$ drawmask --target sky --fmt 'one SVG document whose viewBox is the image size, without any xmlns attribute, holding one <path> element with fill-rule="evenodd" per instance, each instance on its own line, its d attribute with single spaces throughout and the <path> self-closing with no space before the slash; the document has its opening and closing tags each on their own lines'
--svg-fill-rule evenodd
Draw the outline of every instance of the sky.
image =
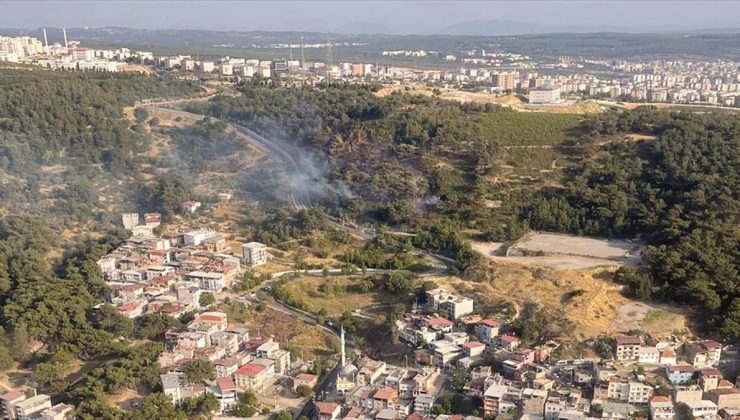
<svg viewBox="0 0 740 420">
<path fill-rule="evenodd" d="M 406 34 L 442 33 L 450 26 L 471 21 L 490 20 L 505 20 L 537 25 L 584 26 L 597 29 L 639 32 L 717 28 L 740 28 L 740 1 L 642 0 L 631 0 L 445 1 L 402 1 L 398 0 L 376 1 L 347 0 L 343 1 L 153 1 L 145 0 L 123 1 L 65 1 L 1 0 L 0 27 L 33 29 L 44 26 L 87 27 L 121 26 L 142 29 L 201 29 L 249 31 L 253 30 L 338 32 L 369 31 Z"/>
</svg>

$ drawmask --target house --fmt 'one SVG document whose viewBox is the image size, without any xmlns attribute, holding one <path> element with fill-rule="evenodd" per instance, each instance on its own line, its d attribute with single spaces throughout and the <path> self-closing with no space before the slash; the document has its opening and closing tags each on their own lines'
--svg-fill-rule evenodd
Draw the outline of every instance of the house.
<svg viewBox="0 0 740 420">
<path fill-rule="evenodd" d="M 430 395 L 417 395 L 414 401 L 414 412 L 425 416 L 432 414 L 432 408 L 434 405 L 435 397 Z"/>
<path fill-rule="evenodd" d="M 659 363 L 660 357 L 660 353 L 657 348 L 650 346 L 643 346 L 636 351 L 637 361 L 642 364 L 655 364 Z"/>
<path fill-rule="evenodd" d="M 675 365 L 677 362 L 677 358 L 675 352 L 669 349 L 667 349 L 660 352 L 660 356 L 659 363 L 665 365 Z"/>
<path fill-rule="evenodd" d="M 44 394 L 38 394 L 16 402 L 9 406 L 9 418 L 12 419 L 24 420 L 29 419 L 39 418 L 42 412 L 51 408 L 51 396 Z"/>
<path fill-rule="evenodd" d="M 235 373 L 238 368 L 238 360 L 231 358 L 224 358 L 215 360 L 211 363 L 214 367 L 217 377 L 231 377 L 233 373 Z"/>
<path fill-rule="evenodd" d="M 341 410 L 341 406 L 337 404 L 325 402 L 314 402 L 318 416 L 318 420 L 334 420 L 340 417 Z"/>
<path fill-rule="evenodd" d="M 385 373 L 386 369 L 386 363 L 381 361 L 374 361 L 372 360 L 367 362 L 364 366 L 362 366 L 358 372 L 356 380 L 358 386 L 368 386 L 372 385 Z"/>
<path fill-rule="evenodd" d="M 513 336 L 509 335 L 502 335 L 497 338 L 497 342 L 506 350 L 511 351 L 515 351 L 519 345 L 521 341 L 518 337 Z"/>
<path fill-rule="evenodd" d="M 670 398 L 663 396 L 655 396 L 651 398 L 649 406 L 650 408 L 650 418 L 653 420 L 673 420 L 675 415 L 674 405 Z"/>
<path fill-rule="evenodd" d="M 666 366 L 666 376 L 670 382 L 675 385 L 684 384 L 688 383 L 692 378 L 695 371 L 694 367 L 687 365 L 676 365 L 674 366 Z"/>
<path fill-rule="evenodd" d="M 299 386 L 303 385 L 307 386 L 312 389 L 316 386 L 318 378 L 316 375 L 305 373 L 300 373 L 294 378 L 293 385 L 295 391 Z"/>
<path fill-rule="evenodd" d="M 275 370 L 277 374 L 284 375 L 290 366 L 290 353 L 285 350 L 281 350 L 278 343 L 274 341 L 270 338 L 267 342 L 259 346 L 256 350 L 258 357 L 272 359 L 275 363 Z"/>
<path fill-rule="evenodd" d="M 242 245 L 242 261 L 244 265 L 250 268 L 253 268 L 267 263 L 267 246 L 258 242 L 249 242 Z"/>
<path fill-rule="evenodd" d="M 714 389 L 709 392 L 709 399 L 716 404 L 718 409 L 731 408 L 740 408 L 740 389 L 733 387 L 732 388 L 720 389 Z"/>
<path fill-rule="evenodd" d="M 700 400 L 698 401 L 689 401 L 685 402 L 694 418 L 699 419 L 713 419 L 717 415 L 718 409 L 717 405 L 713 402 L 708 400 Z"/>
<path fill-rule="evenodd" d="M 219 402 L 220 408 L 217 414 L 220 414 L 233 408 L 238 402 L 238 398 L 237 393 L 238 389 L 231 377 L 218 377 L 215 382 L 216 382 L 215 386 L 210 386 L 206 388 L 207 392 L 214 394 Z"/>
<path fill-rule="evenodd" d="M 493 318 L 489 318 L 480 321 L 475 325 L 474 330 L 475 335 L 484 343 L 494 343 L 495 337 L 499 335 L 500 324 L 498 320 Z"/>
<path fill-rule="evenodd" d="M 196 282 L 201 290 L 217 293 L 223 290 L 226 286 L 225 277 L 223 273 L 215 272 L 209 272 L 197 270 L 186 274 L 186 279 L 190 281 Z"/>
<path fill-rule="evenodd" d="M 483 354 L 485 349 L 485 345 L 481 343 L 476 341 L 468 342 L 462 344 L 463 354 L 467 357 L 477 356 Z"/>
<path fill-rule="evenodd" d="M 631 403 L 632 404 L 644 404 L 648 402 L 652 396 L 653 388 L 650 386 L 631 378 L 617 376 L 613 376 L 609 381 L 607 391 L 607 397 L 613 400 Z"/>
<path fill-rule="evenodd" d="M 705 393 L 718 388 L 720 380 L 722 380 L 722 374 L 717 369 L 713 368 L 702 369 L 699 373 L 699 383 Z"/>
<path fill-rule="evenodd" d="M 398 402 L 398 393 L 395 389 L 387 387 L 383 387 L 375 391 L 372 397 L 374 410 L 380 410 L 384 409 L 391 408 Z"/>
<path fill-rule="evenodd" d="M 639 411 L 633 404 L 612 402 L 608 401 L 603 404 L 602 418 L 619 419 L 632 419 L 633 414 Z"/>
<path fill-rule="evenodd" d="M 641 347 L 641 341 L 639 337 L 631 336 L 620 336 L 615 339 L 616 355 L 616 359 L 620 361 L 632 361 L 637 360 L 638 352 Z"/>
<path fill-rule="evenodd" d="M 24 400 L 32 396 L 36 395 L 36 389 L 26 386 L 22 386 L 11 390 L 0 396 L 1 407 L 0 408 L 0 418 L 7 419 L 12 415 L 11 407 L 16 403 Z"/>
<path fill-rule="evenodd" d="M 500 411 L 500 405 L 502 400 L 508 389 L 508 387 L 504 385 L 496 384 L 491 384 L 486 390 L 484 394 L 484 415 L 487 417 L 492 416 L 496 416 Z"/>
<path fill-rule="evenodd" d="M 258 389 L 262 388 L 266 380 L 271 376 L 270 371 L 266 366 L 254 363 L 248 363 L 241 367 L 236 371 L 234 373 L 234 381 L 237 386 L 243 389 Z"/>
<path fill-rule="evenodd" d="M 185 201 L 181 204 L 181 208 L 184 213 L 192 214 L 196 212 L 202 205 L 202 203 L 198 201 Z"/>
<path fill-rule="evenodd" d="M 189 396 L 184 394 L 183 389 L 186 381 L 184 373 L 168 373 L 160 375 L 163 392 L 166 395 L 172 400 L 175 405 L 179 404 L 184 398 Z"/>
<path fill-rule="evenodd" d="M 442 288 L 438 288 L 429 291 L 426 293 L 428 310 L 440 312 L 444 313 L 448 319 L 455 320 L 461 317 L 472 313 L 474 309 L 474 303 L 472 299 L 451 294 Z"/>
<path fill-rule="evenodd" d="M 687 343 L 683 346 L 689 362 L 696 368 L 706 367 L 716 367 L 719 363 L 721 356 L 722 346 L 719 342 L 712 340 L 704 340 L 706 341 Z"/>
<path fill-rule="evenodd" d="M 42 420 L 70 420 L 74 419 L 74 406 L 62 403 L 59 403 L 43 411 L 40 418 Z"/>
</svg>

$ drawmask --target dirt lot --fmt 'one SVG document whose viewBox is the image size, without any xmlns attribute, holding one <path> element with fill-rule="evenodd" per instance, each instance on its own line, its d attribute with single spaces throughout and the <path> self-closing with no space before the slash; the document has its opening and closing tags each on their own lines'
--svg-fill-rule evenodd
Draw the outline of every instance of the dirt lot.
<svg viewBox="0 0 740 420">
<path fill-rule="evenodd" d="M 666 305 L 654 303 L 634 302 L 629 302 L 619 308 L 617 315 L 608 328 L 615 332 L 625 332 L 633 329 L 637 329 L 656 334 L 678 333 L 687 330 L 689 326 L 687 322 L 685 311 Z"/>
<path fill-rule="evenodd" d="M 566 255 L 524 256 L 505 256 L 506 252 L 506 248 L 504 243 L 490 242 L 472 242 L 471 244 L 474 250 L 496 262 L 520 264 L 526 266 L 537 266 L 561 270 L 575 270 L 590 269 L 598 267 L 620 266 L 620 262 L 599 258 L 593 258 L 580 256 Z"/>
<path fill-rule="evenodd" d="M 640 246 L 632 242 L 575 236 L 550 233 L 534 233 L 517 242 L 512 248 L 520 250 L 535 252 L 543 252 L 547 254 L 559 254 L 581 256 L 617 260 L 628 260 L 634 262 L 639 262 Z"/>
</svg>

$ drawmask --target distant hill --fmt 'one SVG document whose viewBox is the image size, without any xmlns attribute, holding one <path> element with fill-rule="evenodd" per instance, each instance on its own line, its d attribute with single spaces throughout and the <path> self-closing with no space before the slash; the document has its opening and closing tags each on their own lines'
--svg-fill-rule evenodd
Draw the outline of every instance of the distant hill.
<svg viewBox="0 0 740 420">
<path fill-rule="evenodd" d="M 335 60 L 376 60 L 382 50 L 428 50 L 444 52 L 457 52 L 467 48 L 503 49 L 537 57 L 556 57 L 560 55 L 606 58 L 618 58 L 678 56 L 740 59 L 740 31 L 729 28 L 680 32 L 646 33 L 641 34 L 631 33 L 604 32 L 607 28 L 600 28 L 600 33 L 587 26 L 575 27 L 551 25 L 532 25 L 502 20 L 483 20 L 450 26 L 444 30 L 461 34 L 415 35 L 398 35 L 380 34 L 384 27 L 360 22 L 335 28 L 334 33 L 304 32 L 182 30 L 147 30 L 117 27 L 91 28 L 67 28 L 68 38 L 93 46 L 110 46 L 123 45 L 133 48 L 144 48 L 167 53 L 199 54 L 209 56 L 238 55 L 246 54 L 263 56 L 280 55 L 283 51 L 264 49 L 265 44 L 298 43 L 302 36 L 306 43 L 325 43 L 328 37 L 335 42 L 353 42 L 359 45 L 336 47 L 333 52 Z M 41 29 L 0 29 L 2 35 L 29 35 L 42 38 Z M 46 28 L 50 43 L 61 41 L 61 28 Z M 305 54 L 311 58 L 324 58 L 324 50 L 313 49 Z M 524 34 L 538 31 L 551 31 L 546 34 Z M 347 35 L 339 32 L 353 32 Z"/>
<path fill-rule="evenodd" d="M 478 20 L 462 22 L 443 28 L 438 32 L 442 34 L 459 35 L 494 36 L 521 35 L 526 34 L 571 33 L 584 33 L 607 32 L 609 31 L 618 32 L 619 28 L 599 26 L 552 25 L 518 22 L 507 20 Z"/>
</svg>

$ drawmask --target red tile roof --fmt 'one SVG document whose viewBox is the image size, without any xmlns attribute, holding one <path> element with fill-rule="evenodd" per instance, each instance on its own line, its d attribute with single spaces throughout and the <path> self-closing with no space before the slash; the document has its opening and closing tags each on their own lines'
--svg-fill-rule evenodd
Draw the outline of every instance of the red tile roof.
<svg viewBox="0 0 740 420">
<path fill-rule="evenodd" d="M 221 377 L 216 379 L 216 382 L 219 388 L 223 391 L 227 391 L 236 389 L 236 386 L 233 380 L 229 377 Z"/>
<path fill-rule="evenodd" d="M 331 415 L 336 411 L 339 406 L 337 404 L 331 403 L 319 402 L 315 402 L 315 405 L 320 414 L 326 414 Z"/>
<path fill-rule="evenodd" d="M 695 367 L 688 365 L 677 365 L 675 366 L 670 366 L 666 367 L 667 371 L 670 372 L 691 372 L 695 371 Z"/>
<path fill-rule="evenodd" d="M 318 376 L 306 373 L 300 373 L 295 377 L 299 380 L 303 382 L 312 382 L 316 380 Z"/>
<path fill-rule="evenodd" d="M 13 389 L 2 395 L 0 398 L 1 399 L 5 401 L 11 401 L 16 399 L 25 394 L 25 389 L 23 387 L 19 388 Z"/>
<path fill-rule="evenodd" d="M 470 348 L 474 348 L 478 347 L 483 346 L 483 344 L 477 341 L 470 341 L 472 342 L 467 342 L 462 345 L 463 347 Z"/>
<path fill-rule="evenodd" d="M 486 325 L 486 326 L 494 328 L 499 326 L 499 321 L 495 319 L 491 318 L 490 319 L 486 319 L 479 321 L 479 324 Z"/>
<path fill-rule="evenodd" d="M 724 380 L 719 381 L 718 386 L 720 388 L 732 388 L 733 386 L 733 385 L 730 381 L 726 380 L 722 379 Z"/>
<path fill-rule="evenodd" d="M 387 388 L 382 388 L 377 390 L 373 396 L 373 399 L 380 400 L 389 400 L 394 397 L 395 391 L 395 390 L 385 387 Z"/>
<path fill-rule="evenodd" d="M 509 335 L 503 335 L 499 337 L 499 340 L 506 343 L 513 343 L 521 340 L 517 337 Z"/>
<path fill-rule="evenodd" d="M 426 321 L 430 326 L 437 327 L 445 327 L 453 325 L 453 322 L 441 317 L 433 317 L 426 320 Z"/>
<path fill-rule="evenodd" d="M 656 402 L 670 402 L 670 400 L 668 397 L 664 396 L 655 396 L 650 399 L 650 401 L 651 403 Z"/>
<path fill-rule="evenodd" d="M 233 375 L 243 375 L 251 377 L 254 377 L 267 368 L 263 365 L 253 364 L 246 364 L 239 368 Z"/>
<path fill-rule="evenodd" d="M 671 350 L 665 350 L 660 353 L 660 357 L 674 357 L 677 355 Z"/>
<path fill-rule="evenodd" d="M 720 371 L 714 368 L 707 368 L 701 370 L 701 374 L 704 376 L 721 376 L 721 375 Z"/>
</svg>

